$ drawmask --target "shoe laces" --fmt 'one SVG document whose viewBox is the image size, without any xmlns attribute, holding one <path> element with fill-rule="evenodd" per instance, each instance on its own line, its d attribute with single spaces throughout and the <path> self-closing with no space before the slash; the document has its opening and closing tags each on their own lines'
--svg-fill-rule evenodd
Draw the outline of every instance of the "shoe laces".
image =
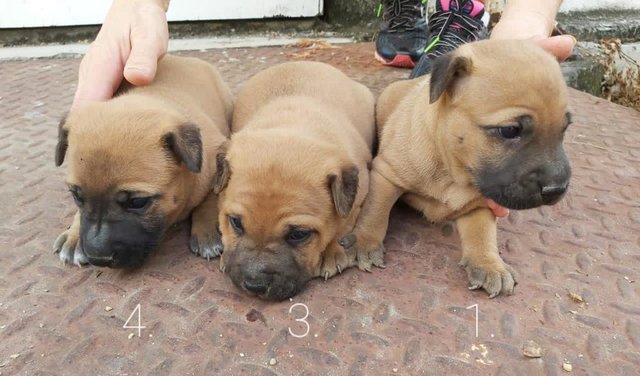
<svg viewBox="0 0 640 376">
<path fill-rule="evenodd" d="M 388 25 L 388 31 L 395 32 L 410 31 L 415 29 L 420 19 L 424 17 L 424 4 L 427 0 L 392 0 L 388 1 L 381 1 L 377 12 L 378 18 L 382 12 L 383 21 Z"/>
<path fill-rule="evenodd" d="M 430 42 L 424 50 L 431 55 L 439 56 L 456 48 L 462 44 L 480 39 L 480 35 L 484 26 L 481 20 L 464 13 L 462 11 L 469 0 L 460 3 L 459 9 L 444 11 L 437 11 L 430 16 L 429 21 Z"/>
</svg>

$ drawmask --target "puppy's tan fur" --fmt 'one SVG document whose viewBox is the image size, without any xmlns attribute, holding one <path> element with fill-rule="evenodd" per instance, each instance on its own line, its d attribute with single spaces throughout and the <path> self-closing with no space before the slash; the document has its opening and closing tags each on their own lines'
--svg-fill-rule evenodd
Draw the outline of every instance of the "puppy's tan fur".
<svg viewBox="0 0 640 376">
<path fill-rule="evenodd" d="M 272 299 L 282 299 L 300 290 L 308 278 L 323 275 L 326 279 L 347 266 L 348 259 L 336 240 L 351 230 L 368 187 L 368 168 L 374 136 L 374 98 L 368 89 L 327 64 L 307 62 L 284 63 L 266 70 L 249 79 L 238 96 L 234 111 L 233 132 L 228 151 L 220 163 L 227 166 L 229 173 L 220 179 L 219 189 L 227 188 L 220 195 L 220 224 L 225 251 L 220 264 L 241 288 L 245 278 L 259 278 L 264 271 L 275 275 L 270 282 L 264 282 L 269 290 L 260 296 Z M 314 231 L 307 242 L 294 247 L 283 240 L 291 228 L 308 229 Z M 231 215 L 241 218 L 245 234 L 238 234 L 228 222 Z M 284 287 L 287 278 L 296 283 Z"/>
<path fill-rule="evenodd" d="M 527 140 L 533 150 L 543 156 L 553 148 L 557 148 L 567 124 L 567 91 L 558 65 L 552 56 L 528 42 L 485 41 L 463 46 L 453 53 L 436 77 L 427 76 L 392 84 L 380 96 L 377 106 L 377 121 L 380 139 L 379 153 L 373 162 L 369 195 L 364 204 L 354 233 L 343 239 L 353 262 L 366 271 L 373 265 L 383 267 L 383 241 L 388 225 L 389 211 L 399 198 L 423 213 L 431 221 L 455 220 L 462 242 L 462 264 L 468 272 L 471 288 L 483 288 L 493 297 L 501 292 L 511 294 L 516 283 L 515 272 L 499 257 L 496 236 L 496 220 L 478 187 L 475 172 L 485 165 L 501 165 L 505 160 L 522 157 L 524 165 L 526 156 L 511 153 L 514 147 L 496 137 L 494 130 L 483 127 L 509 125 L 524 115 L 532 118 L 531 134 Z M 440 87 L 429 87 L 435 82 Z M 558 152 L 561 162 L 564 154 Z"/>
<path fill-rule="evenodd" d="M 232 112 L 232 99 L 231 92 L 214 67 L 200 59 L 165 56 L 159 63 L 156 77 L 151 85 L 143 87 L 122 87 L 120 95 L 106 102 L 92 103 L 69 114 L 60 126 L 60 137 L 56 155 L 56 164 L 60 165 L 66 157 L 68 162 L 67 182 L 70 186 L 79 188 L 86 200 L 103 200 L 110 203 L 120 192 L 131 192 L 137 197 L 157 196 L 150 207 L 136 218 L 142 224 L 161 219 L 164 223 L 161 233 L 169 226 L 188 217 L 194 209 L 192 227 L 192 250 L 209 258 L 219 253 L 219 236 L 216 229 L 217 221 L 216 195 L 211 193 L 216 170 L 215 158 L 218 148 L 229 137 Z M 87 261 L 79 244 L 81 214 L 86 207 L 81 207 L 70 228 L 57 239 L 54 247 L 64 262 L 83 263 Z M 110 220 L 125 219 L 124 214 L 110 213 L 101 215 L 115 215 Z"/>
</svg>

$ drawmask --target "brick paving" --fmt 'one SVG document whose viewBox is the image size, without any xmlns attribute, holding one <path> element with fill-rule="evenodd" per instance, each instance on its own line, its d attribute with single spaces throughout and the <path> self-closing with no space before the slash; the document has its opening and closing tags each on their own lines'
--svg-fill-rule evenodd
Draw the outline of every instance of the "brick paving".
<svg viewBox="0 0 640 376">
<path fill-rule="evenodd" d="M 570 193 L 559 205 L 513 213 L 499 224 L 499 243 L 503 258 L 521 273 L 516 295 L 489 300 L 483 291 L 467 291 L 465 274 L 457 265 L 460 250 L 452 225 L 432 225 L 405 207 L 394 208 L 387 241 L 387 269 L 366 273 L 350 270 L 326 282 L 317 279 L 291 301 L 272 303 L 245 296 L 217 268 L 218 260 L 208 262 L 189 253 L 187 225 L 177 226 L 141 270 L 130 271 L 62 266 L 50 250 L 54 239 L 70 222 L 75 207 L 64 185 L 64 168 L 54 168 L 53 157 L 58 120 L 69 107 L 74 91 L 79 58 L 0 62 L 0 374 L 5 375 L 537 375 L 563 375 L 562 363 L 570 363 L 575 375 L 635 375 L 640 371 L 640 113 L 573 90 L 570 95 L 574 123 L 566 134 L 566 147 L 574 172 Z M 408 71 L 382 67 L 372 60 L 372 44 L 353 44 L 334 49 L 311 50 L 291 47 L 217 50 L 187 53 L 215 63 L 235 90 L 246 78 L 269 65 L 288 60 L 313 59 L 334 64 L 378 93 L 389 83 L 406 75 Z M 524 358 L 522 346 L 531 339 L 542 347 L 542 358 Z M 142 332 L 122 327 L 138 304 L 141 315 Z M 570 299 L 569 292 L 582 296 L 583 304 Z M 475 325 L 475 305 L 479 311 L 477 338 Z M 136 314 L 129 324 L 138 325 Z"/>
</svg>

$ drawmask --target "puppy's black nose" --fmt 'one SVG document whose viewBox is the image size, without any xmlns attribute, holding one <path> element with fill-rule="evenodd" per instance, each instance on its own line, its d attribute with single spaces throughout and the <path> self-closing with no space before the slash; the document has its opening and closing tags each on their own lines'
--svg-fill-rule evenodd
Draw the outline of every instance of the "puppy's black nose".
<svg viewBox="0 0 640 376">
<path fill-rule="evenodd" d="M 564 194 L 567 190 L 568 186 L 569 185 L 566 184 L 562 185 L 551 185 L 545 186 L 541 188 L 541 193 L 544 203 L 548 205 L 555 204 Z"/>
<path fill-rule="evenodd" d="M 249 291 L 258 294 L 264 294 L 267 290 L 268 286 L 264 281 L 248 280 L 248 279 L 243 282 L 244 287 Z"/>
</svg>

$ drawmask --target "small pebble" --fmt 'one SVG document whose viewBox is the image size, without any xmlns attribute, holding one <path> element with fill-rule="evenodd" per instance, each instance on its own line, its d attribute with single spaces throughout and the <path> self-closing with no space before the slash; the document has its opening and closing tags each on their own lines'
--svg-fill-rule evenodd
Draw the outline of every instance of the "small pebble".
<svg viewBox="0 0 640 376">
<path fill-rule="evenodd" d="M 134 337 L 134 333 L 130 333 L 128 336 L 128 339 L 132 339 Z"/>
<path fill-rule="evenodd" d="M 399 372 L 398 371 L 398 368 L 393 368 L 392 372 L 393 371 L 395 373 Z"/>
<path fill-rule="evenodd" d="M 273 366 L 277 364 L 277 360 L 275 358 L 271 358 L 269 362 L 269 365 Z"/>
<path fill-rule="evenodd" d="M 11 357 L 9 358 L 15 359 L 19 357 L 21 355 L 19 354 L 13 354 L 9 356 Z"/>
<path fill-rule="evenodd" d="M 105 311 L 109 312 L 113 310 L 114 309 L 110 306 L 106 306 L 105 309 Z"/>
<path fill-rule="evenodd" d="M 243 357 L 246 355 L 243 353 L 238 354 L 241 356 L 239 357 Z"/>
<path fill-rule="evenodd" d="M 539 344 L 538 345 L 535 341 L 529 340 L 524 344 L 523 349 L 523 354 L 525 357 L 532 358 L 540 358 L 542 355 L 542 350 Z"/>
<path fill-rule="evenodd" d="M 584 300 L 581 295 L 571 292 L 569 292 L 568 295 L 570 299 L 576 303 L 584 303 Z"/>
<path fill-rule="evenodd" d="M 562 368 L 563 370 L 567 372 L 571 372 L 572 370 L 572 365 L 569 363 L 563 363 Z"/>
</svg>

